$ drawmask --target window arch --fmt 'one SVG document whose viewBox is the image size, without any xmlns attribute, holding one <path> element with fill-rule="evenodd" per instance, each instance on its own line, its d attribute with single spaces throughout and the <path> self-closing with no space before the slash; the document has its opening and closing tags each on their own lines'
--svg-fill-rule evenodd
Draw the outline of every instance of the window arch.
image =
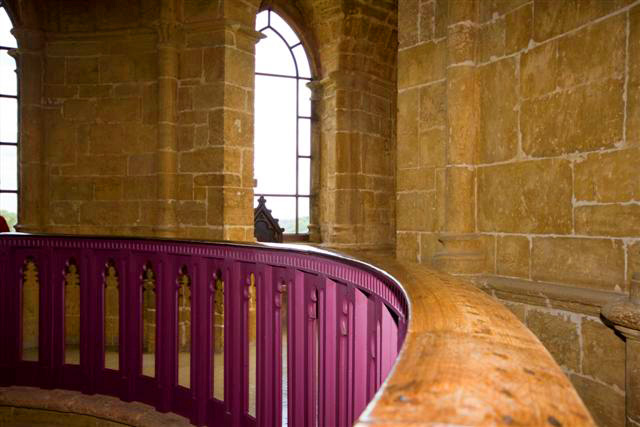
<svg viewBox="0 0 640 427">
<path fill-rule="evenodd" d="M 285 230 L 285 234 L 302 236 L 308 235 L 311 189 L 311 93 L 307 85 L 312 79 L 308 56 L 299 36 L 279 15 L 269 9 L 258 13 L 256 20 L 256 30 L 266 36 L 256 44 L 255 97 L 254 176 L 256 180 L 254 206 L 261 195 L 267 199 L 267 206 Z"/>
<path fill-rule="evenodd" d="M 17 221 L 18 209 L 18 110 L 18 90 L 15 59 L 9 55 L 9 51 L 17 47 L 16 40 L 11 33 L 12 24 L 4 6 L 4 2 L 0 1 L 0 213 L 7 221 L 12 231 Z"/>
</svg>

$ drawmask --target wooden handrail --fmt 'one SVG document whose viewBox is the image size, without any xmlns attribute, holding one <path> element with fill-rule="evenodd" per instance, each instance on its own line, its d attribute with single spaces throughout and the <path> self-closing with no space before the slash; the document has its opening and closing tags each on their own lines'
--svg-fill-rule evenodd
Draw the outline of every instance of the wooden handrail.
<svg viewBox="0 0 640 427">
<path fill-rule="evenodd" d="M 392 372 L 358 421 L 358 426 L 478 425 L 577 426 L 595 426 L 594 422 L 577 393 L 552 357 L 535 336 L 510 311 L 476 287 L 457 278 L 431 270 L 415 263 L 396 261 L 393 257 L 351 252 L 351 255 L 377 266 L 392 275 L 403 285 L 410 302 L 410 315 L 405 343 Z"/>
</svg>

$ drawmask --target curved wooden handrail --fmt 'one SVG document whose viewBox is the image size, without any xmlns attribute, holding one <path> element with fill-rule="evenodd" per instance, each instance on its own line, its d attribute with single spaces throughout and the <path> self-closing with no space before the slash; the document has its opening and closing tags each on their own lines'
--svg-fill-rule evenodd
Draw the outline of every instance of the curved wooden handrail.
<svg viewBox="0 0 640 427">
<path fill-rule="evenodd" d="M 595 426 L 594 422 L 572 385 L 548 352 L 534 335 L 507 309 L 482 291 L 460 279 L 430 270 L 418 264 L 396 261 L 393 257 L 351 252 L 351 255 L 385 270 L 398 280 L 407 292 L 410 303 L 410 315 L 407 333 L 403 347 L 392 372 L 358 421 L 358 426 L 478 425 Z"/>
</svg>

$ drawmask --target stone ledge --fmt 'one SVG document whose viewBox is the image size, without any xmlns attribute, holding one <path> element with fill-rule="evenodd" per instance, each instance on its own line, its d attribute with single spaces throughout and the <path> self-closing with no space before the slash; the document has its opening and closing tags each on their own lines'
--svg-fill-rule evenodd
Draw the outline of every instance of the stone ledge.
<svg viewBox="0 0 640 427">
<path fill-rule="evenodd" d="M 189 420 L 174 413 L 160 413 L 150 406 L 139 402 L 125 402 L 113 397 L 101 395 L 86 395 L 76 391 L 60 390 L 47 390 L 38 388 L 14 386 L 15 387 L 0 387 L 0 407 L 7 407 L 37 409 L 88 416 L 136 427 L 154 427 L 159 425 L 173 427 L 191 426 Z"/>
<path fill-rule="evenodd" d="M 553 283 L 531 281 L 522 279 L 493 276 L 481 276 L 473 280 L 479 287 L 499 299 L 549 308 L 564 310 L 599 317 L 601 308 L 608 303 L 624 298 L 627 294 L 583 288 Z"/>
</svg>

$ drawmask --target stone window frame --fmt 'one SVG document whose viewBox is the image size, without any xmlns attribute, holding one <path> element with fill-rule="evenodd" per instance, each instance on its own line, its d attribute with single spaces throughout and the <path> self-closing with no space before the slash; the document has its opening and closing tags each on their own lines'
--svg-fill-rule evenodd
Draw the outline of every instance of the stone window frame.
<svg viewBox="0 0 640 427">
<path fill-rule="evenodd" d="M 3 188 L 1 183 L 0 185 L 0 196 L 7 194 L 14 194 L 16 199 L 16 220 L 19 214 L 20 194 L 20 179 L 19 168 L 20 164 L 19 160 L 20 154 L 20 132 L 16 132 L 15 142 L 11 141 L 5 141 L 0 139 L 0 148 L 5 147 L 15 147 L 16 167 L 16 184 L 15 189 Z M 16 86 L 15 95 L 0 92 L 0 99 L 16 99 L 16 130 L 20 129 L 19 128 L 20 95 L 17 69 L 18 65 L 16 60 L 15 78 Z M 0 8 L 6 15 L 11 22 L 13 28 L 15 28 L 14 20 L 12 17 L 9 9 L 3 0 L 0 0 Z M 0 52 L 3 51 L 10 55 L 16 48 L 10 46 L 0 45 Z M 0 117 L 0 121 L 4 120 L 4 117 Z M 11 223 L 9 227 L 13 227 Z"/>
<path fill-rule="evenodd" d="M 313 170 L 318 167 L 317 163 L 318 159 L 313 155 L 316 142 L 314 136 L 314 129 L 317 125 L 314 119 L 314 104 L 310 98 L 310 112 L 308 116 L 300 116 L 297 104 L 296 111 L 296 169 L 295 173 L 296 179 L 296 187 L 295 194 L 255 193 L 254 199 L 261 197 L 295 197 L 295 233 L 284 234 L 284 241 L 309 241 L 309 232 L 299 233 L 299 209 L 298 198 L 305 198 L 309 199 L 309 225 L 313 223 L 313 210 L 314 189 Z M 263 6 L 257 11 L 256 16 L 263 12 L 274 13 L 286 23 L 295 34 L 299 41 L 291 47 L 279 31 L 270 26 L 270 18 L 267 26 L 255 30 L 261 32 L 268 28 L 277 33 L 290 51 L 296 68 L 296 77 L 289 76 L 285 78 L 295 78 L 297 82 L 305 81 L 309 84 L 317 81 L 317 65 L 313 50 L 308 42 L 304 29 L 299 26 L 287 11 L 275 4 L 271 3 Z M 299 120 L 308 120 L 310 133 L 309 150 L 309 155 L 299 155 Z M 299 162 L 301 158 L 309 159 L 309 194 L 299 194 Z M 293 49 L 301 45 L 308 62 L 310 77 L 301 77 Z M 254 75 L 275 76 L 268 73 L 262 73 L 254 70 Z M 297 85 L 296 96 L 299 104 L 299 85 Z"/>
</svg>

